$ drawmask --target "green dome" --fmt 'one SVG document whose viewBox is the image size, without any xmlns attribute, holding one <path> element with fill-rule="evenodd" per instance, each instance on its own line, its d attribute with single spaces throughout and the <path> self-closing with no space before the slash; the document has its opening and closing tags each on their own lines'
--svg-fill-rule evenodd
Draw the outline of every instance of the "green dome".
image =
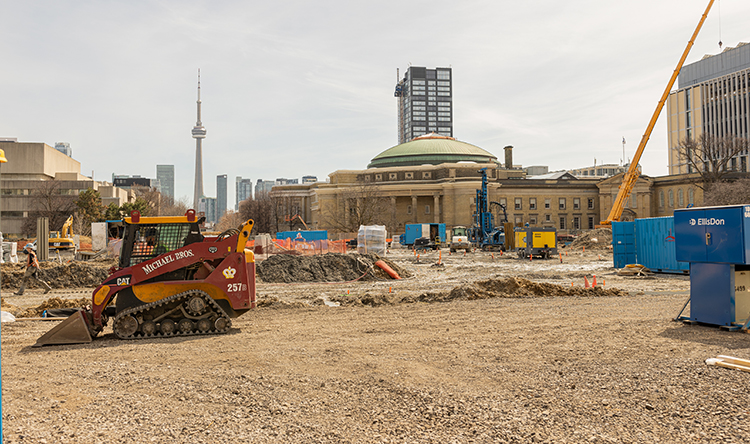
<svg viewBox="0 0 750 444">
<path fill-rule="evenodd" d="M 426 164 L 438 165 L 444 163 L 453 163 L 465 161 L 471 161 L 479 163 L 497 163 L 497 158 L 487 151 L 474 145 L 456 140 L 456 139 L 431 133 L 415 138 L 408 142 L 390 148 L 374 157 L 367 168 L 377 168 L 401 166 L 414 166 Z"/>
</svg>

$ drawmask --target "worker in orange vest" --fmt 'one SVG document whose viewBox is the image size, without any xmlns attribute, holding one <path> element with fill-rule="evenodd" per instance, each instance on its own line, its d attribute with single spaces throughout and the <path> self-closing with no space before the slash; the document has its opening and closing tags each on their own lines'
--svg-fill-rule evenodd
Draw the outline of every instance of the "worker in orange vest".
<svg viewBox="0 0 750 444">
<path fill-rule="evenodd" d="M 45 289 L 44 294 L 51 292 L 51 287 L 39 277 L 39 263 L 35 252 L 33 249 L 33 244 L 27 243 L 24 248 L 24 253 L 27 254 L 27 263 L 22 283 L 19 290 L 14 295 L 23 295 L 25 287 L 31 279 L 33 279 L 40 283 Z"/>
</svg>

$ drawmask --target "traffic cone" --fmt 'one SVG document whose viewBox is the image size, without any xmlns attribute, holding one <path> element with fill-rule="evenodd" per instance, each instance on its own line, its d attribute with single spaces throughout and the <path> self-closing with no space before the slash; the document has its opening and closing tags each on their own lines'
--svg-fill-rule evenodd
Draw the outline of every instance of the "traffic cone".
<svg viewBox="0 0 750 444">
<path fill-rule="evenodd" d="M 560 254 L 559 252 L 559 257 L 560 263 L 563 263 L 562 256 L 561 252 Z"/>
<path fill-rule="evenodd" d="M 583 253 L 585 253 L 585 246 L 583 246 Z"/>
<path fill-rule="evenodd" d="M 494 261 L 494 253 L 492 253 L 492 258 Z"/>
<path fill-rule="evenodd" d="M 606 281 L 604 278 L 603 281 L 602 285 L 603 287 L 606 286 Z"/>
<path fill-rule="evenodd" d="M 443 251 L 439 250 L 439 255 L 438 264 L 441 264 L 442 256 L 442 252 Z"/>
<path fill-rule="evenodd" d="M 596 275 L 593 275 L 593 278 L 592 287 L 595 287 L 597 284 L 596 279 Z"/>
<path fill-rule="evenodd" d="M 466 255 L 466 251 L 464 251 L 464 258 Z"/>
<path fill-rule="evenodd" d="M 572 281 L 571 283 L 571 287 L 574 287 L 574 283 Z"/>
<path fill-rule="evenodd" d="M 532 257 L 533 259 L 533 254 L 530 254 L 529 257 L 530 262 L 534 261 L 533 260 Z"/>
<path fill-rule="evenodd" d="M 392 287 L 389 287 L 389 293 L 392 293 Z"/>
<path fill-rule="evenodd" d="M 590 286 L 589 282 L 586 276 L 584 276 L 584 288 L 589 288 Z"/>
<path fill-rule="evenodd" d="M 500 256 L 504 255 L 503 254 L 503 250 L 500 250 Z"/>
</svg>

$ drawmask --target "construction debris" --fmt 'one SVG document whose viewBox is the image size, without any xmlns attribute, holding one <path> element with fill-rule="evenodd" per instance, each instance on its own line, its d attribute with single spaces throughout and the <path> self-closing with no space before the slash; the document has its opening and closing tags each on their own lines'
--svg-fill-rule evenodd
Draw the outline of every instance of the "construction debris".
<svg viewBox="0 0 750 444">
<path fill-rule="evenodd" d="M 607 250 L 612 248 L 612 235 L 611 228 L 597 228 L 597 229 L 586 231 L 579 236 L 566 248 L 577 249 L 585 248 L 587 250 Z"/>
<path fill-rule="evenodd" d="M 652 276 L 654 273 L 650 271 L 647 267 L 639 264 L 628 264 L 623 268 L 617 271 L 618 276 Z"/>
<path fill-rule="evenodd" d="M 716 358 L 710 358 L 706 360 L 706 364 L 712 366 L 718 366 L 726 368 L 739 370 L 747 372 L 750 372 L 750 360 L 728 356 L 720 355 Z"/>
</svg>

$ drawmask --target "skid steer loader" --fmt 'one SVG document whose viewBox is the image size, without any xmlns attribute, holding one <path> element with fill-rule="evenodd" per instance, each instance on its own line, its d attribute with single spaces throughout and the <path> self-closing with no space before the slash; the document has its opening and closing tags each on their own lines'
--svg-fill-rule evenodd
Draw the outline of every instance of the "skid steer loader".
<svg viewBox="0 0 750 444">
<path fill-rule="evenodd" d="M 91 308 L 79 310 L 40 338 L 34 346 L 91 342 L 104 328 L 111 318 L 114 334 L 120 339 L 130 339 L 226 333 L 231 325 L 231 319 L 239 316 L 255 306 L 255 265 L 253 252 L 244 249 L 254 222 L 249 220 L 236 229 L 229 230 L 215 237 L 204 237 L 200 232 L 199 226 L 203 219 L 198 219 L 194 210 L 188 210 L 183 217 L 142 217 L 136 210 L 124 222 L 123 240 L 118 266 L 111 268 L 109 277 L 93 291 Z"/>
</svg>

